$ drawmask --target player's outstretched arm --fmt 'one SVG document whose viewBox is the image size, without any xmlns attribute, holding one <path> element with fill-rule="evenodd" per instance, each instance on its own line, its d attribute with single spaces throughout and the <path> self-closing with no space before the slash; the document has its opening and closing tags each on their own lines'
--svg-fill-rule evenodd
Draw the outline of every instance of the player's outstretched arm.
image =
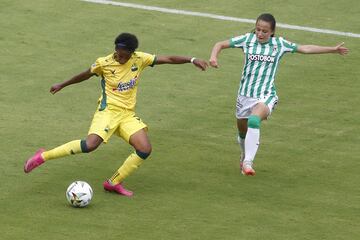
<svg viewBox="0 0 360 240">
<path fill-rule="evenodd" d="M 300 45 L 297 50 L 297 52 L 305 54 L 313 54 L 332 53 L 337 53 L 341 55 L 344 55 L 348 53 L 349 51 L 349 49 L 345 47 L 344 46 L 344 42 L 333 47 L 327 46 L 308 45 Z"/>
<path fill-rule="evenodd" d="M 70 79 L 61 83 L 53 84 L 55 85 L 51 86 L 50 91 L 53 95 L 54 94 L 59 91 L 63 88 L 69 85 L 78 83 L 88 79 L 96 74 L 91 72 L 90 69 L 87 69 L 87 70 L 78 74 L 74 76 Z"/>
<path fill-rule="evenodd" d="M 181 56 L 157 56 L 156 59 L 155 65 L 164 64 L 177 64 L 192 63 L 197 67 L 202 70 L 205 71 L 208 66 L 207 62 L 201 59 L 194 58 Z"/>
<path fill-rule="evenodd" d="M 226 41 L 217 42 L 214 46 L 211 52 L 211 55 L 209 60 L 210 66 L 215 67 L 213 68 L 218 68 L 219 66 L 217 60 L 217 58 L 222 49 L 225 49 L 230 47 L 230 43 L 229 40 L 224 40 Z"/>
</svg>

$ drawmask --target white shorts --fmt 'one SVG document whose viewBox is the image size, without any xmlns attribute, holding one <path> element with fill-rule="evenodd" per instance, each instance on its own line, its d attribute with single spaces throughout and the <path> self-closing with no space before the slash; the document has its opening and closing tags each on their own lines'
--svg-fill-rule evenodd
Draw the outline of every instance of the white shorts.
<svg viewBox="0 0 360 240">
<path fill-rule="evenodd" d="M 250 116 L 252 111 L 256 104 L 260 102 L 263 103 L 268 106 L 269 110 L 269 113 L 268 117 L 270 116 L 272 112 L 275 108 L 277 103 L 278 103 L 278 97 L 273 95 L 267 96 L 263 98 L 254 98 L 238 95 L 237 99 L 236 108 L 236 118 L 239 119 L 247 118 Z"/>
</svg>

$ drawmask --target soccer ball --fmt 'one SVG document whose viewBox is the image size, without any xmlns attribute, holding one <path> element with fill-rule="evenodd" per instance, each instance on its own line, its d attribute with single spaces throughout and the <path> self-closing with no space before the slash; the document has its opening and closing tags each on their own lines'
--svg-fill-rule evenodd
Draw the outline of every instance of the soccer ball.
<svg viewBox="0 0 360 240">
<path fill-rule="evenodd" d="M 72 206 L 77 207 L 84 207 L 88 205 L 89 204 L 91 200 L 93 195 L 93 191 L 91 187 L 87 182 L 83 181 L 74 181 L 76 182 L 71 183 L 67 189 L 66 192 L 66 197 L 68 201 Z"/>
</svg>

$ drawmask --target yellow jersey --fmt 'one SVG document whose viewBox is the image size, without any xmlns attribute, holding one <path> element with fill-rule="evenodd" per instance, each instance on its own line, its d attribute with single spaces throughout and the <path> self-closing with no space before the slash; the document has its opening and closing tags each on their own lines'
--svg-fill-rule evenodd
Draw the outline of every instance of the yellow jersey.
<svg viewBox="0 0 360 240">
<path fill-rule="evenodd" d="M 104 110 L 109 103 L 114 106 L 131 110 L 134 110 L 136 103 L 137 85 L 138 87 L 139 79 L 141 73 L 145 67 L 154 65 L 156 60 L 156 56 L 147 53 L 139 52 L 134 52 L 130 58 L 125 64 L 121 64 L 115 60 L 113 53 L 105 57 L 99 57 L 90 69 L 92 73 L 102 77 L 101 83 L 102 93 L 99 99 L 99 111 Z"/>
</svg>

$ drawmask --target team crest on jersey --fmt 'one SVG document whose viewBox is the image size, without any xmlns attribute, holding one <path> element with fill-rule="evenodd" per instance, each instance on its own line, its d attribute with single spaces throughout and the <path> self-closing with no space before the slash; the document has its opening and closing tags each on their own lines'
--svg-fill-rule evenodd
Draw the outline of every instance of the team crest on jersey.
<svg viewBox="0 0 360 240">
<path fill-rule="evenodd" d="M 135 64 L 133 64 L 131 68 L 132 73 L 133 72 L 138 70 L 138 66 Z"/>
<path fill-rule="evenodd" d="M 271 51 L 270 55 L 275 56 L 278 52 L 278 48 L 275 44 L 275 46 L 273 46 L 272 53 Z"/>
</svg>

